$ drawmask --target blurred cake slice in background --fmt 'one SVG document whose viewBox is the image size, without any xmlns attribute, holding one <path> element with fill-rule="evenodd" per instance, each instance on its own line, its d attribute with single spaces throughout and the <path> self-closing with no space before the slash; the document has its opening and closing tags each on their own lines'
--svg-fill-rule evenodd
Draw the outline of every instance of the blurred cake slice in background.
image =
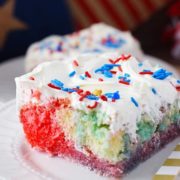
<svg viewBox="0 0 180 180">
<path fill-rule="evenodd" d="M 54 35 L 48 37 L 38 42 L 36 42 L 30 46 L 27 52 L 25 60 L 25 67 L 26 71 L 30 71 L 39 64 L 46 61 L 61 60 L 69 56 L 75 56 L 81 54 L 95 52 L 93 53 L 112 52 L 117 52 L 120 54 L 125 53 L 129 53 L 136 57 L 136 58 L 141 59 L 143 55 L 139 42 L 133 37 L 129 31 L 121 31 L 117 29 L 103 23 L 98 23 L 93 25 L 86 29 L 67 35 L 62 36 Z"/>
</svg>

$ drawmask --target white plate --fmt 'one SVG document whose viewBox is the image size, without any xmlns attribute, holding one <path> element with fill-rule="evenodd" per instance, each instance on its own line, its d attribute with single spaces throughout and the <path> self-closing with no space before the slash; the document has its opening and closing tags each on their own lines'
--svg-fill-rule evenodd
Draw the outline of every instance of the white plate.
<svg viewBox="0 0 180 180">
<path fill-rule="evenodd" d="M 86 168 L 80 165 L 78 165 L 67 160 L 64 160 L 58 157 L 49 157 L 47 154 L 39 152 L 31 148 L 25 140 L 21 125 L 18 120 L 16 114 L 15 99 L 3 105 L 0 109 L 0 179 L 5 180 L 41 180 L 39 179 L 52 180 L 72 180 L 76 179 L 81 180 L 81 179 L 92 180 L 104 180 L 109 178 L 102 177 L 90 171 Z M 140 165 L 123 179 L 130 180 L 150 180 L 161 165 L 168 156 L 175 146 L 180 140 L 180 138 L 175 140 L 169 144 L 163 149 L 158 153 L 148 160 Z"/>
</svg>

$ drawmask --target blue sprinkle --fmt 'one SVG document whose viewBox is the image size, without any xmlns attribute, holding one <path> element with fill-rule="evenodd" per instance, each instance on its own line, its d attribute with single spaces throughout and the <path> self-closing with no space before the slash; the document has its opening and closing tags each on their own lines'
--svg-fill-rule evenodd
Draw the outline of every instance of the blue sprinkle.
<svg viewBox="0 0 180 180">
<path fill-rule="evenodd" d="M 56 49 L 56 51 L 62 51 L 62 47 L 59 43 Z"/>
<path fill-rule="evenodd" d="M 157 91 L 153 88 L 151 89 L 154 94 L 157 94 Z"/>
<path fill-rule="evenodd" d="M 120 99 L 119 91 L 114 92 L 116 93 L 106 93 L 105 96 L 109 98 L 116 99 Z"/>
<path fill-rule="evenodd" d="M 100 73 L 104 73 L 104 71 L 108 71 L 112 69 L 114 68 L 112 67 L 117 67 L 121 65 L 118 64 L 104 64 L 103 66 L 95 70 L 95 73 L 102 72 Z"/>
<path fill-rule="evenodd" d="M 138 107 L 139 106 L 136 100 L 132 97 L 131 98 L 132 103 L 133 102 L 136 107 Z"/>
<path fill-rule="evenodd" d="M 102 69 L 100 70 L 110 70 L 114 67 L 113 66 L 106 64 L 100 68 Z"/>
<path fill-rule="evenodd" d="M 93 100 L 98 100 L 100 98 L 94 95 L 89 95 L 85 97 L 88 99 Z"/>
<path fill-rule="evenodd" d="M 168 76 L 172 75 L 172 73 L 167 71 L 164 69 L 161 69 L 157 70 L 155 73 L 154 71 L 153 77 L 156 79 L 163 80 L 167 78 Z"/>
<path fill-rule="evenodd" d="M 113 97 L 113 93 L 106 93 L 105 96 L 109 98 L 112 98 Z"/>
<path fill-rule="evenodd" d="M 95 72 L 96 73 L 101 72 L 103 70 L 99 68 L 100 69 L 96 69 Z"/>
<path fill-rule="evenodd" d="M 124 79 L 124 81 L 130 83 L 132 81 L 129 79 Z"/>
<path fill-rule="evenodd" d="M 75 90 L 70 88 L 64 88 L 64 87 L 60 90 L 67 92 L 75 92 Z"/>
<path fill-rule="evenodd" d="M 76 92 L 76 90 L 71 88 L 67 88 L 63 86 L 65 85 L 60 81 L 56 79 L 52 80 L 51 79 L 51 83 L 55 86 L 61 88 L 62 91 L 69 92 Z"/>
<path fill-rule="evenodd" d="M 60 81 L 56 79 L 52 80 L 51 79 L 51 83 L 56 86 L 62 88 L 64 85 L 65 84 Z"/>
<path fill-rule="evenodd" d="M 130 74 L 126 73 L 123 75 L 126 77 L 130 77 Z"/>
<path fill-rule="evenodd" d="M 118 76 L 118 79 L 123 79 L 125 77 L 121 76 Z"/>
<path fill-rule="evenodd" d="M 81 75 L 78 77 L 82 80 L 85 80 L 85 77 Z"/>
<path fill-rule="evenodd" d="M 111 72 L 109 71 L 104 71 L 104 76 L 108 78 L 112 78 L 113 76 Z"/>
<path fill-rule="evenodd" d="M 76 90 L 69 88 L 68 87 L 68 92 L 76 92 Z"/>
<path fill-rule="evenodd" d="M 119 91 L 118 91 L 114 93 L 113 98 L 114 99 L 120 99 Z"/>
<path fill-rule="evenodd" d="M 118 79 L 122 79 L 124 81 L 129 83 L 130 81 L 131 83 L 131 80 L 127 78 L 127 74 L 126 76 L 118 76 Z M 128 78 L 130 76 L 129 74 Z"/>
<path fill-rule="evenodd" d="M 117 64 L 104 64 L 103 66 L 95 70 L 95 73 L 100 73 L 104 75 L 104 76 L 108 78 L 112 78 L 113 76 L 113 74 L 109 71 L 112 69 L 114 68 L 112 67 L 117 67 L 121 65 Z"/>
<path fill-rule="evenodd" d="M 141 62 L 137 65 L 140 67 L 144 66 L 143 65 L 143 63 Z"/>
<path fill-rule="evenodd" d="M 64 88 L 64 87 L 60 90 L 68 92 L 68 88 Z"/>
<path fill-rule="evenodd" d="M 177 83 L 180 84 L 180 80 L 177 80 Z"/>
<path fill-rule="evenodd" d="M 69 74 L 69 77 L 73 77 L 76 73 L 77 72 L 73 71 Z"/>
</svg>

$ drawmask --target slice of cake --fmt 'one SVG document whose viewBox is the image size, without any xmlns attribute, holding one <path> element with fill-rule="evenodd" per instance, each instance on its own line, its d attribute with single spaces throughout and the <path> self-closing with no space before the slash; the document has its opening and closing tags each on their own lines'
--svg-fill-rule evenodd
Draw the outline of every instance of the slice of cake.
<svg viewBox="0 0 180 180">
<path fill-rule="evenodd" d="M 119 56 L 108 53 L 102 54 L 82 55 L 75 59 L 72 58 L 66 61 L 55 61 L 43 63 L 36 68 L 31 72 L 16 79 L 17 91 L 17 99 L 18 113 L 27 139 L 31 146 L 45 152 L 63 157 L 67 157 L 76 161 L 104 175 L 108 176 L 119 177 L 125 174 L 140 162 L 146 159 L 169 142 L 180 135 L 180 81 L 173 77 L 172 73 L 158 66 L 152 67 L 147 61 L 143 62 L 138 62 L 135 58 L 130 55 L 123 55 Z"/>
<path fill-rule="evenodd" d="M 138 41 L 132 36 L 130 32 L 124 32 L 102 23 L 98 23 L 88 28 L 72 34 L 63 36 L 51 36 L 46 38 L 39 42 L 32 44 L 29 48 L 26 55 L 25 61 L 26 71 L 32 70 L 36 66 L 44 61 L 61 60 L 69 56 L 75 56 L 81 53 L 90 53 L 88 52 L 100 53 L 110 51 L 116 51 L 120 53 L 129 53 L 133 54 L 136 58 L 142 58 L 143 54 L 140 48 Z"/>
</svg>

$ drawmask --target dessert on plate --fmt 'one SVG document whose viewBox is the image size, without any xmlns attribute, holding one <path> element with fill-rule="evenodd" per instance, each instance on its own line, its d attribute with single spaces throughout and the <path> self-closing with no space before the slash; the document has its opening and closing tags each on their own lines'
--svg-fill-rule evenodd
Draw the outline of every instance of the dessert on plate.
<svg viewBox="0 0 180 180">
<path fill-rule="evenodd" d="M 62 36 L 54 35 L 48 37 L 38 42 L 32 44 L 29 48 L 26 55 L 25 61 L 25 65 L 26 71 L 29 71 L 42 62 L 56 60 L 61 60 L 69 56 L 74 56 L 78 55 L 82 53 L 100 53 L 110 51 L 116 51 L 120 53 L 118 54 L 125 53 L 131 53 L 136 57 L 141 59 L 143 56 L 139 43 L 131 34 L 129 31 L 124 32 L 103 23 L 98 23 L 93 25 L 86 29 L 67 35 Z"/>
<path fill-rule="evenodd" d="M 130 54 L 120 55 L 113 53 L 106 53 L 102 54 L 85 54 L 75 58 L 70 58 L 66 61 L 55 61 L 42 63 L 31 72 L 20 77 L 16 78 L 18 115 L 22 124 L 27 141 L 36 149 L 55 155 L 73 160 L 88 167 L 92 170 L 106 176 L 119 177 L 125 174 L 139 163 L 145 160 L 172 140 L 180 135 L 180 81 L 174 78 L 172 73 L 158 66 L 152 66 L 148 61 L 140 62 Z"/>
</svg>

